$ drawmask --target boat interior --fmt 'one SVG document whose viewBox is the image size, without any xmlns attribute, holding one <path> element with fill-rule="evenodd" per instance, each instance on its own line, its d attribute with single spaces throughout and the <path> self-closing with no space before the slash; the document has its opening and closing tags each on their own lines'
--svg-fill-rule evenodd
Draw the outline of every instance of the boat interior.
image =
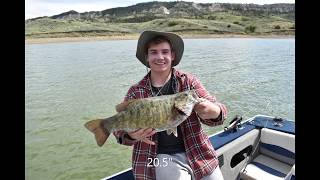
<svg viewBox="0 0 320 180">
<path fill-rule="evenodd" d="M 222 131 L 217 132 L 209 137 L 210 140 L 217 152 L 219 161 L 219 165 L 225 180 L 295 180 L 295 125 L 294 121 L 262 115 L 258 115 L 241 122 L 242 118 L 237 116 L 231 121 L 229 126 Z M 131 168 L 102 179 L 107 180 L 134 179 Z"/>
<path fill-rule="evenodd" d="M 269 117 L 258 116 L 238 127 L 239 129 L 232 132 L 226 132 L 218 134 L 214 137 L 210 138 L 212 143 L 214 144 L 216 139 L 223 136 L 228 137 L 233 135 L 237 137 L 230 142 L 222 145 L 217 150 L 220 166 L 224 179 L 229 180 L 241 179 L 246 180 L 251 180 L 255 179 L 259 180 L 288 179 L 295 179 L 295 145 L 294 122 L 282 120 L 281 122 Z"/>
</svg>

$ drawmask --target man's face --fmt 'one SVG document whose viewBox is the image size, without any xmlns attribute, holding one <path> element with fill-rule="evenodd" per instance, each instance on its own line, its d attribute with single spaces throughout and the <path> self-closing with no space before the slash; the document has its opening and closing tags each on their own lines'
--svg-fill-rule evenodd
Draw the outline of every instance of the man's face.
<svg viewBox="0 0 320 180">
<path fill-rule="evenodd" d="M 175 57 L 175 54 L 171 51 L 170 44 L 167 42 L 162 42 L 158 44 L 151 43 L 149 48 L 148 49 L 147 60 L 151 69 L 152 70 L 158 72 L 164 72 L 171 69 L 171 64 Z"/>
</svg>

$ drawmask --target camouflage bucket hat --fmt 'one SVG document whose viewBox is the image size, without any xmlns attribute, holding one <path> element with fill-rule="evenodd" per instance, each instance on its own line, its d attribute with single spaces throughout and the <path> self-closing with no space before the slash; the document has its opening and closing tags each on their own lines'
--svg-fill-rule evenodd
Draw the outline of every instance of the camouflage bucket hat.
<svg viewBox="0 0 320 180">
<path fill-rule="evenodd" d="M 158 36 L 163 36 L 167 38 L 171 43 L 173 50 L 175 53 L 175 58 L 172 64 L 172 66 L 176 66 L 180 61 L 182 57 L 184 49 L 184 43 L 181 37 L 173 33 L 166 32 L 150 31 L 144 31 L 140 36 L 138 41 L 136 53 L 136 57 L 140 60 L 140 62 L 149 68 L 150 68 L 146 58 L 146 54 L 147 54 L 146 50 L 146 46 L 149 41 L 154 38 Z"/>
</svg>

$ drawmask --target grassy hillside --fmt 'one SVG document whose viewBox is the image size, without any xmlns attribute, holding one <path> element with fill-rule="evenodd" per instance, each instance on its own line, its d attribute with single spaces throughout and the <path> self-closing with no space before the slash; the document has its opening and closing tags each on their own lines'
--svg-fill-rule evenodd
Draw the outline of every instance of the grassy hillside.
<svg viewBox="0 0 320 180">
<path fill-rule="evenodd" d="M 188 18 L 164 18 L 154 19 L 149 21 L 137 23 L 112 22 L 99 19 L 82 20 L 76 19 L 63 19 L 41 18 L 32 21 L 27 20 L 25 24 L 25 38 L 32 38 L 63 37 L 105 36 L 132 34 L 140 33 L 144 30 L 154 30 L 169 31 L 184 34 L 236 34 L 259 35 L 271 35 L 275 34 L 280 35 L 294 35 L 295 31 L 295 26 L 294 17 L 291 15 L 264 15 L 266 14 L 252 15 L 249 14 L 245 15 L 229 12 L 216 12 L 212 14 L 190 19 Z"/>
</svg>

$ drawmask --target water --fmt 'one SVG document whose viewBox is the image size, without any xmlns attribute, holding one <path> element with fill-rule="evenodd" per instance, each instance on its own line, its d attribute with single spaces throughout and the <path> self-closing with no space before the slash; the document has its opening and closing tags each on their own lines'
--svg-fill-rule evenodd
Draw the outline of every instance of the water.
<svg viewBox="0 0 320 180">
<path fill-rule="evenodd" d="M 92 134 L 84 128 L 83 124 L 89 120 L 99 117 L 107 117 L 116 113 L 114 106 L 122 100 L 129 87 L 141 79 L 146 73 L 145 67 L 135 58 L 136 40 L 79 42 L 26 45 L 25 56 L 25 110 L 26 114 L 25 139 L 25 172 L 26 179 L 34 180 L 49 179 L 99 179 L 130 167 L 132 147 L 117 145 L 113 136 L 102 148 L 97 146 Z M 203 125 L 206 133 L 211 134 L 223 129 L 236 114 L 242 115 L 245 119 L 258 114 L 277 116 L 294 120 L 295 114 L 295 39 L 243 39 L 232 38 L 230 39 L 185 39 L 185 51 L 183 59 L 176 68 L 195 74 L 210 93 L 216 95 L 217 99 L 222 102 L 228 107 L 229 115 L 224 125 L 212 128 Z"/>
</svg>

